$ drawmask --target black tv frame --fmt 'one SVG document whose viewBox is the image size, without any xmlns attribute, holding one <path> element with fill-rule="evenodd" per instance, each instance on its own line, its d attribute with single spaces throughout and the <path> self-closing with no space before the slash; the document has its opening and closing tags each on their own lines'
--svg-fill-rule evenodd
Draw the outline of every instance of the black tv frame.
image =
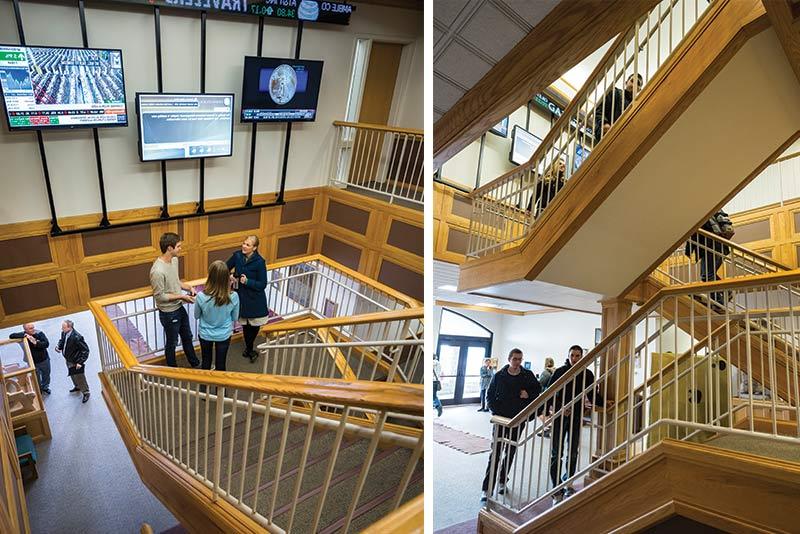
<svg viewBox="0 0 800 534">
<path fill-rule="evenodd" d="M 539 141 L 540 145 L 544 140 L 519 125 L 515 125 L 512 131 L 511 140 L 512 138 L 511 148 L 509 154 L 509 161 L 513 164 L 518 166 L 527 163 L 527 160 L 521 163 L 517 163 L 513 160 L 513 156 L 515 151 L 517 137 L 516 133 L 517 129 L 521 130 L 530 135 Z"/>
<path fill-rule="evenodd" d="M 317 101 L 315 107 L 314 119 L 273 120 L 256 120 L 244 118 L 244 99 L 245 91 L 244 68 L 243 62 L 242 85 L 242 101 L 240 111 L 240 122 L 252 124 L 275 124 L 301 122 L 316 122 L 319 106 L 319 96 L 321 88 L 322 76 L 322 69 L 321 67 L 319 85 L 317 92 Z M 276 60 L 288 62 L 315 62 L 319 63 L 324 67 L 324 60 L 303 59 L 259 56 L 245 56 L 244 61 L 248 59 L 269 60 Z"/>
<path fill-rule="evenodd" d="M 0 98 L 2 98 L 4 113 L 7 127 L 10 132 L 23 131 L 35 131 L 68 130 L 102 128 L 128 127 L 130 116 L 128 110 L 128 103 L 125 83 L 124 64 L 124 60 L 122 49 L 108 48 L 83 47 L 61 46 L 31 45 L 12 44 L 0 43 L 0 46 L 13 47 L 38 48 L 83 50 L 89 50 L 119 52 L 121 69 L 123 73 L 122 83 L 125 100 L 123 104 L 125 108 L 126 122 L 113 124 L 72 125 L 44 126 L 11 127 L 5 97 L 2 88 L 2 84 L 0 84 Z"/>
<path fill-rule="evenodd" d="M 181 161 L 199 159 L 207 159 L 223 157 L 232 157 L 233 153 L 233 131 L 235 111 L 235 93 L 210 93 L 170 92 L 161 93 L 150 91 L 142 91 L 135 94 L 135 103 L 137 131 L 137 148 L 139 155 L 140 162 L 145 163 L 165 161 Z M 224 155 L 199 156 L 179 158 L 169 158 L 144 160 L 142 148 L 142 135 L 140 105 L 140 95 L 188 96 L 230 96 L 232 99 L 231 108 L 230 149 L 230 154 Z"/>
</svg>

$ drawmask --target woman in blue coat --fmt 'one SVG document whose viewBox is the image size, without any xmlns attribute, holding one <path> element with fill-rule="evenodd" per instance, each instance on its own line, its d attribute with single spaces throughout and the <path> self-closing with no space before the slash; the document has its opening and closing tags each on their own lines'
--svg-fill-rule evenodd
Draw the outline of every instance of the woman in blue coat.
<svg viewBox="0 0 800 534">
<path fill-rule="evenodd" d="M 236 251 L 226 262 L 228 268 L 231 269 L 234 285 L 239 297 L 240 310 L 238 319 L 243 328 L 243 334 L 245 345 L 244 357 L 249 357 L 252 363 L 258 357 L 258 353 L 254 350 L 253 346 L 260 327 L 268 322 L 269 315 L 265 290 L 267 285 L 267 274 L 265 261 L 258 253 L 259 240 L 257 236 L 251 235 L 245 238 L 240 251 Z"/>
</svg>

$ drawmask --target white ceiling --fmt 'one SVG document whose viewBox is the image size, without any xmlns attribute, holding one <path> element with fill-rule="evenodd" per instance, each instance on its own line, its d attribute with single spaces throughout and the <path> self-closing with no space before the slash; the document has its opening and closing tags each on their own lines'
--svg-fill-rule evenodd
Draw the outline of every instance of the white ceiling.
<svg viewBox="0 0 800 534">
<path fill-rule="evenodd" d="M 495 286 L 477 291 L 478 295 L 471 293 L 459 293 L 454 288 L 458 286 L 459 265 L 434 260 L 433 273 L 434 271 L 433 288 L 434 301 L 441 300 L 472 305 L 491 306 L 506 310 L 525 312 L 544 310 L 554 307 L 597 313 L 602 312 L 600 303 L 601 295 L 544 282 L 524 280 Z M 443 290 L 442 286 L 451 286 Z"/>
<path fill-rule="evenodd" d="M 549 13 L 562 0 L 437 0 L 433 3 L 434 27 L 434 123 L 446 112 Z"/>
</svg>

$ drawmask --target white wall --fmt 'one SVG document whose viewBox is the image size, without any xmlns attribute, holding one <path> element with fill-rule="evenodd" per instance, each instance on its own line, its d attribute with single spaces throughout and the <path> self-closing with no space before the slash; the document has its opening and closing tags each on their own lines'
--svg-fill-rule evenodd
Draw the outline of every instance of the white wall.
<svg viewBox="0 0 800 534">
<path fill-rule="evenodd" d="M 359 37 L 383 38 L 407 44 L 399 76 L 404 82 L 395 93 L 394 110 L 400 126 L 423 127 L 423 95 L 422 12 L 360 4 L 349 26 L 307 24 L 303 31 L 301 58 L 325 61 L 316 122 L 293 124 L 286 189 L 298 189 L 326 184 L 334 132 L 331 122 L 344 119 L 355 41 Z M 129 127 L 99 130 L 108 207 L 110 211 L 161 205 L 160 164 L 138 162 L 135 92 L 157 90 L 153 14 L 148 7 L 100 4 L 85 8 L 90 47 L 122 48 L 129 118 Z M 100 200 L 91 130 L 45 132 L 44 139 L 58 217 L 100 212 Z M 50 218 L 36 137 L 33 132 L 9 132 L 5 125 L 0 130 L 0 187 L 27 201 L 4 204 L 0 209 L 0 224 Z M 210 15 L 207 22 L 207 60 L 206 91 L 235 92 L 237 117 L 239 113 L 244 55 L 256 55 L 258 25 L 256 17 Z M 200 91 L 200 12 L 162 8 L 161 23 L 164 91 Z M 78 9 L 73 6 L 27 1 L 20 5 L 28 45 L 81 46 Z M 234 156 L 207 160 L 205 199 L 247 195 L 251 126 L 234 121 Z M 258 132 L 254 194 L 279 190 L 285 124 L 261 124 Z M 196 201 L 199 194 L 199 162 L 193 161 L 167 163 L 169 203 Z M 266 19 L 263 49 L 263 56 L 293 57 L 297 24 Z M 19 43 L 11 2 L 0 2 L 0 43 Z"/>
<path fill-rule="evenodd" d="M 800 157 L 795 157 L 771 165 L 755 178 L 732 199 L 727 203 L 723 209 L 730 214 L 738 213 L 800 198 Z M 800 140 L 795 145 L 793 153 L 800 152 Z"/>
<path fill-rule="evenodd" d="M 557 366 L 563 364 L 567 356 L 568 348 L 576 343 L 587 349 L 594 348 L 594 330 L 602 325 L 600 315 L 566 311 L 546 314 L 521 316 L 476 311 L 454 308 L 453 311 L 475 320 L 494 333 L 492 349 L 492 356 L 497 357 L 501 366 L 506 363 L 508 354 L 512 348 L 522 349 L 526 363 L 530 361 L 532 370 L 538 374 L 544 366 L 544 359 L 549 356 L 554 358 Z M 434 306 L 433 323 L 435 336 L 434 347 L 438 346 L 438 335 L 442 310 L 441 306 Z"/>
</svg>

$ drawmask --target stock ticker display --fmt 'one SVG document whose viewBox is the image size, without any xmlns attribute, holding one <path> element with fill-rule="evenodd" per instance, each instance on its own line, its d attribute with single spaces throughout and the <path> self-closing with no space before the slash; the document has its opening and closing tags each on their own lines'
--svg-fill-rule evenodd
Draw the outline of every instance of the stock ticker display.
<svg viewBox="0 0 800 534">
<path fill-rule="evenodd" d="M 223 12 L 283 19 L 347 25 L 355 7 L 345 2 L 335 2 L 312 0 L 115 0 L 120 2 L 200 10 L 211 12 Z"/>
</svg>

